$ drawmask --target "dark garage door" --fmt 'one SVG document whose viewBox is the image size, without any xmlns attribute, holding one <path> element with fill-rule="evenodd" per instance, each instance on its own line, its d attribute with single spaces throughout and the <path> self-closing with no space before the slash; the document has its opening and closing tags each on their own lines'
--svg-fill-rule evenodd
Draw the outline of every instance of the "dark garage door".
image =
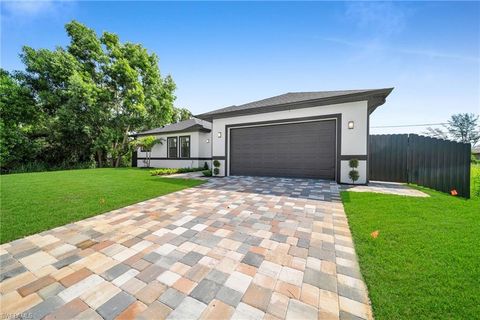
<svg viewBox="0 0 480 320">
<path fill-rule="evenodd" d="M 287 124 L 280 124 L 264 126 L 230 129 L 230 175 L 237 175 L 295 177 L 335 179 L 335 120 Z"/>
</svg>

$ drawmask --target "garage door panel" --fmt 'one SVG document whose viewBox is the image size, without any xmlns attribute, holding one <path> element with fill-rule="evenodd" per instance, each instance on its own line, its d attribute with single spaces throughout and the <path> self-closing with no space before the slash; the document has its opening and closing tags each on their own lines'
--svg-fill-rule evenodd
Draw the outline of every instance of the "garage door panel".
<svg viewBox="0 0 480 320">
<path fill-rule="evenodd" d="M 330 179 L 335 179 L 335 120 L 289 124 L 230 129 L 230 174 L 236 175 L 276 176 L 293 177 L 306 177 Z"/>
</svg>

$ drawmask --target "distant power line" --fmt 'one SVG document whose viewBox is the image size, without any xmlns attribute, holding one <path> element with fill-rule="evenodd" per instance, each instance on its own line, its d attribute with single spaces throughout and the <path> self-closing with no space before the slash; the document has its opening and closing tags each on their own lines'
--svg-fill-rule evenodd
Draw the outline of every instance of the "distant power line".
<svg viewBox="0 0 480 320">
<path fill-rule="evenodd" d="M 449 123 L 431 123 L 429 124 L 415 124 L 407 125 L 409 124 L 401 125 L 381 126 L 373 126 L 370 128 L 390 128 L 407 127 L 421 127 L 428 126 L 445 125 Z"/>
</svg>

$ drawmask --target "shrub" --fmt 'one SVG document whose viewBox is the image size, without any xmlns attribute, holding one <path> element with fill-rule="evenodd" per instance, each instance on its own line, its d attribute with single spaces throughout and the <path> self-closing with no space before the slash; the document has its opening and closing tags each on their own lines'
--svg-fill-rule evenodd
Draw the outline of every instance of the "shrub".
<svg viewBox="0 0 480 320">
<path fill-rule="evenodd" d="M 214 167 L 219 168 L 221 164 L 220 163 L 218 160 L 214 160 L 213 163 Z"/>
<path fill-rule="evenodd" d="M 211 177 L 212 175 L 212 170 L 204 170 L 203 169 L 202 174 L 207 177 Z"/>
<path fill-rule="evenodd" d="M 92 169 L 97 167 L 94 161 L 89 162 L 81 162 L 72 164 L 70 163 L 62 163 L 54 165 L 51 165 L 47 163 L 41 162 L 31 162 L 23 164 L 13 168 L 8 169 L 2 168 L 1 174 L 28 173 L 33 172 L 56 171 L 66 170 L 85 169 Z"/>
<path fill-rule="evenodd" d="M 204 169 L 205 170 L 209 170 L 209 167 L 207 162 L 205 162 L 203 167 Z"/>
<path fill-rule="evenodd" d="M 356 170 L 352 169 L 349 173 L 349 177 L 352 181 L 354 185 L 356 180 L 357 181 L 359 178 L 359 172 Z"/>
<path fill-rule="evenodd" d="M 476 159 L 478 158 L 473 154 L 471 154 L 471 163 L 474 164 L 480 164 L 480 159 Z"/>
<path fill-rule="evenodd" d="M 214 171 L 213 171 L 215 175 L 218 175 L 219 173 L 219 168 L 216 167 L 215 169 L 214 167 Z"/>
<path fill-rule="evenodd" d="M 359 163 L 358 159 L 350 159 L 349 161 L 349 165 L 352 170 L 349 173 L 349 177 L 352 181 L 353 185 L 359 178 L 359 172 L 355 169 L 358 167 Z"/>
<path fill-rule="evenodd" d="M 180 173 L 186 173 L 191 172 L 202 171 L 204 170 L 203 166 L 198 168 L 160 168 L 153 170 L 149 171 L 152 176 L 159 176 L 175 174 Z"/>
<path fill-rule="evenodd" d="M 349 166 L 352 168 L 357 168 L 359 164 L 359 163 L 358 159 L 351 159 L 349 162 Z"/>
<path fill-rule="evenodd" d="M 480 197 L 480 166 L 478 165 L 472 165 L 471 168 L 471 191 L 472 196 L 479 197 Z"/>
</svg>

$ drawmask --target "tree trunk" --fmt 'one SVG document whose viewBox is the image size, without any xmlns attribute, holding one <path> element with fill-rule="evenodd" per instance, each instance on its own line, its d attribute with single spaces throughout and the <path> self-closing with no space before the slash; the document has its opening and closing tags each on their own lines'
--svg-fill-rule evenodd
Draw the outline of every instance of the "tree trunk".
<svg viewBox="0 0 480 320">
<path fill-rule="evenodd" d="M 119 167 L 121 158 L 125 154 L 121 154 L 121 152 L 120 151 L 124 150 L 125 147 L 128 140 L 129 125 L 127 127 L 124 134 L 122 141 L 119 147 L 119 150 L 117 158 L 116 157 L 115 167 Z"/>
<path fill-rule="evenodd" d="M 120 164 L 120 160 L 121 158 L 119 155 L 116 159 L 115 164 L 115 168 L 118 168 Z"/>
<path fill-rule="evenodd" d="M 102 156 L 102 152 L 103 151 L 99 150 L 97 152 L 98 163 L 98 167 L 101 168 L 103 167 Z"/>
</svg>

